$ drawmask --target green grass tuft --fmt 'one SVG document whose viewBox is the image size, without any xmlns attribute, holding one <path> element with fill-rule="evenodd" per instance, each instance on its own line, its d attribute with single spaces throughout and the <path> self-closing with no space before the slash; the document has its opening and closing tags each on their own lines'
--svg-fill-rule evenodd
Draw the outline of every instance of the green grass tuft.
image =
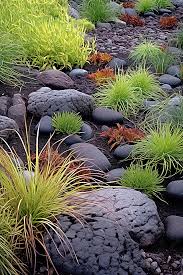
<svg viewBox="0 0 183 275">
<path fill-rule="evenodd" d="M 75 113 L 68 112 L 64 112 L 62 113 L 58 113 L 54 114 L 53 118 L 52 119 L 52 124 L 56 131 L 61 133 L 64 134 L 74 134 L 80 132 L 82 125 L 83 124 L 81 116 Z"/>
<path fill-rule="evenodd" d="M 151 165 L 142 166 L 142 164 L 138 163 L 136 164 L 131 164 L 130 166 L 125 172 L 119 182 L 123 186 L 135 189 L 139 191 L 143 192 L 149 196 L 149 197 L 156 196 L 154 197 L 159 197 L 160 193 L 165 190 L 164 189 L 162 185 L 163 179 L 158 173 L 158 171 L 150 166 Z"/>
<path fill-rule="evenodd" d="M 144 13 L 156 10 L 157 7 L 156 2 L 155 0 L 137 0 L 137 1 L 135 5 L 135 10 L 136 8 L 137 12 L 142 13 Z"/>
</svg>

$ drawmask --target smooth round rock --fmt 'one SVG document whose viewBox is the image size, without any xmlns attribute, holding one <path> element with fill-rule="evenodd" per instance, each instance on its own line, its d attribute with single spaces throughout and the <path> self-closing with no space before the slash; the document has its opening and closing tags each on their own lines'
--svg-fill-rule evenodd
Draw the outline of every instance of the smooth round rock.
<svg viewBox="0 0 183 275">
<path fill-rule="evenodd" d="M 52 125 L 52 119 L 51 117 L 46 115 L 47 116 L 43 116 L 40 120 L 38 124 L 36 125 L 35 130 L 36 132 L 38 129 L 39 126 L 39 133 L 44 135 L 48 135 L 54 132 L 54 129 Z"/>
<path fill-rule="evenodd" d="M 69 11 L 68 9 L 69 16 L 74 17 L 72 18 L 79 19 L 80 17 L 80 15 L 78 11 L 74 8 L 69 5 Z"/>
<path fill-rule="evenodd" d="M 82 139 L 86 141 L 92 138 L 93 136 L 93 131 L 90 125 L 86 123 L 83 123 L 83 126 L 82 126 L 80 135 Z"/>
<path fill-rule="evenodd" d="M 123 173 L 124 175 L 125 169 L 123 168 L 118 168 L 110 170 L 107 174 L 106 172 L 106 181 L 109 182 L 116 182 L 121 178 L 122 178 Z"/>
<path fill-rule="evenodd" d="M 107 66 L 110 67 L 110 68 L 115 70 L 122 69 L 126 66 L 127 66 L 127 62 L 125 60 L 118 58 L 113 58 L 108 64 Z"/>
<path fill-rule="evenodd" d="M 159 77 L 159 82 L 163 84 L 168 84 L 173 87 L 175 87 L 181 84 L 181 79 L 178 78 L 174 76 L 167 74 L 165 74 Z"/>
<path fill-rule="evenodd" d="M 111 128 L 106 125 L 102 125 L 101 130 L 102 131 L 107 131 Z"/>
<path fill-rule="evenodd" d="M 111 30 L 112 28 L 111 24 L 110 23 L 98 22 L 97 24 L 97 28 L 99 28 Z"/>
<path fill-rule="evenodd" d="M 129 157 L 129 156 L 131 153 L 133 149 L 134 145 L 124 144 L 126 145 L 121 145 L 116 148 L 113 153 L 114 156 L 119 159 L 124 159 L 128 157 Z"/>
<path fill-rule="evenodd" d="M 58 70 L 54 70 L 50 69 L 42 72 L 37 76 L 37 79 L 38 81 L 46 86 L 53 88 L 60 89 L 68 89 L 73 87 L 74 83 L 72 79 L 66 74 L 63 72 Z"/>
<path fill-rule="evenodd" d="M 73 69 L 69 74 L 70 78 L 71 77 L 86 76 L 88 73 L 88 71 L 83 69 L 75 68 L 77 69 Z"/>
<path fill-rule="evenodd" d="M 178 216 L 174 215 L 170 215 L 172 216 L 168 216 L 166 220 L 166 235 L 168 239 L 173 241 L 182 242 L 183 240 L 183 217 Z"/>
<path fill-rule="evenodd" d="M 34 176 L 34 172 L 26 170 L 25 169 L 22 173 L 24 177 L 24 178 L 27 186 L 29 184 L 31 180 Z"/>
<path fill-rule="evenodd" d="M 137 13 L 135 9 L 133 8 L 126 8 L 124 9 L 126 14 L 132 16 L 137 16 Z"/>
<path fill-rule="evenodd" d="M 108 108 L 99 107 L 94 110 L 92 114 L 93 121 L 99 124 L 112 125 L 118 123 L 122 123 L 123 121 L 123 115 L 121 113 Z"/>
<path fill-rule="evenodd" d="M 180 49 L 176 47 L 171 46 L 173 47 L 168 47 L 168 49 L 167 49 L 169 53 L 173 54 L 179 57 L 182 56 L 183 56 L 183 50 Z"/>
<path fill-rule="evenodd" d="M 104 171 L 110 170 L 111 166 L 110 162 L 109 161 L 105 155 L 95 146 L 91 144 L 87 143 L 77 143 L 79 144 L 74 144 L 70 146 L 70 148 L 74 153 L 76 157 L 86 160 L 84 164 L 93 170 L 100 171 L 100 170 L 106 172 Z"/>
<path fill-rule="evenodd" d="M 160 87 L 164 90 L 172 90 L 172 87 L 168 84 L 164 84 Z"/>
<path fill-rule="evenodd" d="M 171 10 L 163 8 L 160 8 L 159 11 L 160 14 L 165 14 L 163 13 L 170 14 L 173 12 Z"/>
<path fill-rule="evenodd" d="M 74 134 L 69 136 L 65 139 L 64 140 L 65 144 L 69 146 L 71 146 L 71 145 L 83 142 L 83 141 L 79 135 L 78 134 Z"/>
<path fill-rule="evenodd" d="M 180 76 L 180 66 L 178 65 L 174 65 L 170 66 L 167 70 L 167 74 L 174 76 L 179 78 Z"/>
<path fill-rule="evenodd" d="M 8 117 L 12 119 L 16 122 L 20 129 L 23 129 L 25 126 L 26 112 L 26 108 L 25 103 L 23 104 L 12 105 L 8 110 Z"/>
<path fill-rule="evenodd" d="M 167 186 L 166 191 L 169 196 L 176 199 L 183 199 L 183 180 L 179 180 L 175 181 L 171 181 Z"/>
<path fill-rule="evenodd" d="M 150 16 L 155 17 L 156 16 L 154 12 L 145 12 L 144 15 L 144 17 L 149 17 Z"/>
</svg>

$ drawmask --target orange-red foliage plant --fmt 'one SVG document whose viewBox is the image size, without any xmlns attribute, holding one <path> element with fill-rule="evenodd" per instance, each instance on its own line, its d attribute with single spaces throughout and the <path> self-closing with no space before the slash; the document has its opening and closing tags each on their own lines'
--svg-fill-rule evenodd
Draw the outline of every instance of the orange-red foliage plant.
<svg viewBox="0 0 183 275">
<path fill-rule="evenodd" d="M 94 64 L 97 65 L 105 64 L 111 61 L 112 60 L 112 56 L 109 54 L 108 53 L 96 52 L 97 53 L 93 53 L 89 58 L 89 61 Z"/>
<path fill-rule="evenodd" d="M 126 14 L 125 14 L 121 16 L 120 19 L 128 24 L 133 26 L 136 27 L 134 26 L 139 26 L 143 27 L 145 25 L 145 21 L 144 20 L 139 17 L 141 16 L 136 15 L 138 16 L 133 16 Z"/>
<path fill-rule="evenodd" d="M 143 139 L 145 136 L 144 132 L 141 130 L 137 128 L 128 128 L 119 124 L 118 123 L 116 128 L 112 127 L 107 130 L 102 132 L 99 136 L 104 137 L 108 139 L 108 143 L 110 146 L 111 150 L 115 147 L 123 143 L 127 142 L 129 143 L 137 141 Z"/>
<path fill-rule="evenodd" d="M 115 78 L 114 70 L 110 68 L 103 68 L 105 69 L 98 70 L 94 73 L 89 74 L 88 77 L 90 79 L 95 81 L 97 85 L 99 85 L 105 83 L 110 80 Z"/>
<path fill-rule="evenodd" d="M 165 17 L 161 17 L 160 20 L 160 26 L 163 28 L 173 28 L 171 27 L 177 26 L 178 22 L 177 18 L 175 17 L 177 16 L 169 16 Z"/>
<path fill-rule="evenodd" d="M 125 8 L 134 8 L 135 7 L 135 3 L 131 2 L 125 2 L 121 5 Z"/>
</svg>

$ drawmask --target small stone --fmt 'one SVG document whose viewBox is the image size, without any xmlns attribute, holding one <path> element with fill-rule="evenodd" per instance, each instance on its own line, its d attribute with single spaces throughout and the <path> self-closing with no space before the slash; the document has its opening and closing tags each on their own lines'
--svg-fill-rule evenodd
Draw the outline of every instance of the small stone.
<svg viewBox="0 0 183 275">
<path fill-rule="evenodd" d="M 6 116 L 8 110 L 8 106 L 9 104 L 10 98 L 6 96 L 1 96 L 0 99 L 0 115 L 5 116 Z"/>
<path fill-rule="evenodd" d="M 104 124 L 101 128 L 101 131 L 107 131 L 111 128 L 109 127 L 105 125 Z"/>
<path fill-rule="evenodd" d="M 164 84 L 160 87 L 164 90 L 172 90 L 172 87 L 168 84 Z"/>
<path fill-rule="evenodd" d="M 155 270 L 155 274 L 158 274 L 156 275 L 161 274 L 161 269 L 159 267 Z"/>
<path fill-rule="evenodd" d="M 121 177 L 122 179 L 123 173 L 124 175 L 125 170 L 124 168 L 115 168 L 117 169 L 113 169 L 106 174 L 106 181 L 109 182 L 117 182 Z"/>
<path fill-rule="evenodd" d="M 164 13 L 168 14 L 168 15 L 172 13 L 172 11 L 168 9 L 162 8 L 160 8 L 159 11 L 160 14 L 164 14 Z"/>
<path fill-rule="evenodd" d="M 22 173 L 24 177 L 26 184 L 28 185 L 33 177 L 34 177 L 34 172 L 26 170 L 25 169 Z"/>
<path fill-rule="evenodd" d="M 80 134 L 82 139 L 86 141 L 92 138 L 93 136 L 93 131 L 90 125 L 86 123 L 83 123 L 81 130 L 81 134 Z"/>
<path fill-rule="evenodd" d="M 98 22 L 97 24 L 97 28 L 101 28 L 111 30 L 112 28 L 111 24 L 109 23 Z"/>
<path fill-rule="evenodd" d="M 180 57 L 183 56 L 183 50 L 180 49 L 176 47 L 168 47 L 168 49 L 167 49 L 169 53 L 176 55 Z"/>
<path fill-rule="evenodd" d="M 167 70 L 167 74 L 174 76 L 179 78 L 180 76 L 180 66 L 178 65 L 174 65 L 170 66 Z"/>
<path fill-rule="evenodd" d="M 94 110 L 92 114 L 93 121 L 99 124 L 113 125 L 117 123 L 122 123 L 123 121 L 123 117 L 121 113 L 108 108 L 99 107 Z"/>
<path fill-rule="evenodd" d="M 154 270 L 158 268 L 158 263 L 154 261 L 154 262 L 151 263 L 151 268 Z"/>
<path fill-rule="evenodd" d="M 69 74 L 70 78 L 71 77 L 86 76 L 88 73 L 88 71 L 83 69 L 75 68 L 77 69 L 73 69 Z"/>
<path fill-rule="evenodd" d="M 16 122 L 12 119 L 8 117 L 4 116 L 0 116 L 0 137 L 7 138 L 15 132 L 13 131 L 19 131 L 19 128 Z"/>
<path fill-rule="evenodd" d="M 126 14 L 132 16 L 137 16 L 137 13 L 135 9 L 131 8 L 126 8 L 124 9 Z"/>
<path fill-rule="evenodd" d="M 118 58 L 114 58 L 109 62 L 108 67 L 110 67 L 112 69 L 116 70 L 123 69 L 126 65 L 127 67 L 127 62 L 125 60 Z"/>
<path fill-rule="evenodd" d="M 181 80 L 178 78 L 168 74 L 165 74 L 159 77 L 159 82 L 163 84 L 168 84 L 173 87 L 175 87 L 181 84 Z"/>
<path fill-rule="evenodd" d="M 17 93 L 18 94 L 14 94 L 12 101 L 13 105 L 17 105 L 20 104 L 25 105 L 25 102 L 22 97 L 21 94 Z"/>
<path fill-rule="evenodd" d="M 130 156 L 128 155 L 130 155 L 132 151 L 134 146 L 132 145 L 127 144 L 125 145 L 121 145 L 117 147 L 114 151 L 114 153 L 113 153 L 115 157 L 120 159 L 124 159 L 128 157 Z"/>
<path fill-rule="evenodd" d="M 116 18 L 111 22 L 115 23 L 116 27 L 119 27 L 126 26 L 126 22 L 123 21 L 117 18 Z"/>
<path fill-rule="evenodd" d="M 70 6 L 69 7 L 69 15 L 74 18 L 77 19 L 81 18 L 80 17 L 79 12 L 74 8 Z"/>
<path fill-rule="evenodd" d="M 39 133 L 44 135 L 48 135 L 54 132 L 54 129 L 52 125 L 52 119 L 51 117 L 46 115 L 47 116 L 43 116 L 40 120 L 38 124 L 36 125 L 35 130 L 36 132 L 38 129 L 39 126 Z"/>
<path fill-rule="evenodd" d="M 167 186 L 166 191 L 169 196 L 176 199 L 183 199 L 183 180 L 179 180 L 175 181 L 171 181 Z"/>
<path fill-rule="evenodd" d="M 83 142 L 83 141 L 79 135 L 75 134 L 69 136 L 65 139 L 64 140 L 65 144 L 69 146 L 73 145 L 74 144 Z"/>
<path fill-rule="evenodd" d="M 145 100 L 144 103 L 144 107 L 148 109 L 149 108 L 156 106 L 159 102 L 160 101 L 150 100 Z"/>
<path fill-rule="evenodd" d="M 155 17 L 156 16 L 154 12 L 145 12 L 144 15 L 144 17 L 149 17 L 150 16 Z"/>
<path fill-rule="evenodd" d="M 37 80 L 41 83 L 51 88 L 60 89 L 68 89 L 73 87 L 74 83 L 72 79 L 66 74 L 65 73 L 58 70 L 55 70 L 52 69 L 41 72 L 37 77 Z"/>
<path fill-rule="evenodd" d="M 25 125 L 26 111 L 25 103 L 23 104 L 19 104 L 11 106 L 8 111 L 8 117 L 12 119 L 16 122 L 20 129 L 23 129 Z"/>
<path fill-rule="evenodd" d="M 169 240 L 180 242 L 183 241 L 183 217 L 172 215 L 170 216 L 168 216 L 166 220 L 166 235 Z"/>
</svg>

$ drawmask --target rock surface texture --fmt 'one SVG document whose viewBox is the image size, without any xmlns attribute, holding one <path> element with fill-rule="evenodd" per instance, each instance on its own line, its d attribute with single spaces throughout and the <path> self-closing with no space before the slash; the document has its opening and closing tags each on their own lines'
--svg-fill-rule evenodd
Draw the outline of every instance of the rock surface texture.
<svg viewBox="0 0 183 275">
<path fill-rule="evenodd" d="M 0 116 L 0 137 L 7 138 L 11 135 L 14 130 L 19 131 L 19 128 L 16 122 L 12 119 L 5 116 Z"/>
<path fill-rule="evenodd" d="M 153 243 L 156 238 L 160 236 L 163 230 L 163 226 L 158 216 L 156 207 L 153 201 L 143 194 L 137 191 L 130 189 L 115 189 L 110 188 L 98 191 L 85 197 L 94 204 L 84 211 L 86 223 L 84 226 L 71 218 L 64 216 L 59 217 L 60 224 L 70 243 L 76 253 L 79 264 L 75 261 L 70 253 L 68 248 L 64 249 L 56 234 L 50 231 L 51 235 L 45 236 L 46 245 L 53 261 L 59 272 L 64 272 L 64 274 L 81 275 L 126 275 L 130 274 L 135 275 L 145 275 L 144 261 L 138 243 L 132 239 L 132 233 L 141 244 Z M 57 248 L 65 257 L 61 260 Z M 54 240 L 53 243 L 51 236 Z"/>
<path fill-rule="evenodd" d="M 53 115 L 53 113 L 58 112 L 74 112 L 79 113 L 84 117 L 90 116 L 92 112 L 93 108 L 93 99 L 92 97 L 88 95 L 73 89 L 59 90 L 51 90 L 50 88 L 44 87 L 35 92 L 34 92 L 29 95 L 28 104 L 28 108 L 27 106 L 28 111 L 36 116 Z"/>
</svg>

